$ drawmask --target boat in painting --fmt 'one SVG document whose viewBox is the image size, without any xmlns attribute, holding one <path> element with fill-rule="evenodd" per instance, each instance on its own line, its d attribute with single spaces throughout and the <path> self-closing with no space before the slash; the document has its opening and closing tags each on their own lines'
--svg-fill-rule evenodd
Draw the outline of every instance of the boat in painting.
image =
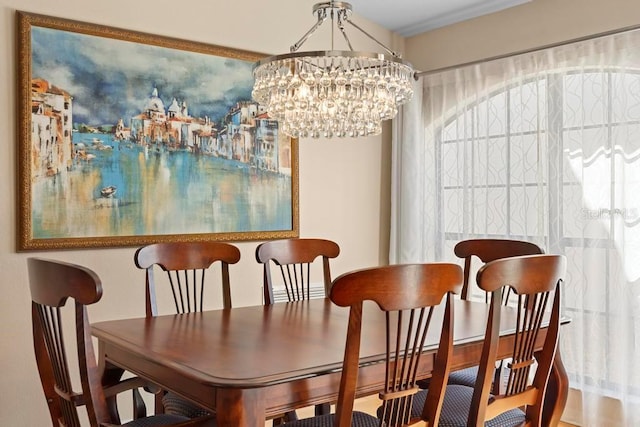
<svg viewBox="0 0 640 427">
<path fill-rule="evenodd" d="M 101 196 L 109 198 L 114 196 L 117 190 L 117 187 L 112 185 L 113 186 L 108 186 L 101 189 Z"/>
</svg>

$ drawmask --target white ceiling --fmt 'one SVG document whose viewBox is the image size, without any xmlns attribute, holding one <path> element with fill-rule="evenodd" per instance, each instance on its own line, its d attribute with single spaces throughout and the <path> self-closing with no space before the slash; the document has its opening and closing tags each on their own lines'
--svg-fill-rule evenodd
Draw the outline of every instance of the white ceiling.
<svg viewBox="0 0 640 427">
<path fill-rule="evenodd" d="M 403 36 L 407 37 L 440 27 L 498 11 L 531 1 L 532 0 L 345 0 L 353 6 L 354 13 L 363 17 Z"/>
</svg>

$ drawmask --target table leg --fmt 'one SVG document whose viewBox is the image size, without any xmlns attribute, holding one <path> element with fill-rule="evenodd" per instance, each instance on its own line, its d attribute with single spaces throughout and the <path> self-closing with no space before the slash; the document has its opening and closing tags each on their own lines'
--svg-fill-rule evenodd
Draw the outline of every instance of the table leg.
<svg viewBox="0 0 640 427">
<path fill-rule="evenodd" d="M 216 413 L 217 427 L 263 427 L 265 424 L 265 401 L 262 394 L 263 389 L 257 388 L 252 389 L 218 389 L 216 396 L 216 408 L 221 408 Z"/>
<path fill-rule="evenodd" d="M 567 401 L 569 385 L 568 376 L 562 361 L 559 349 L 558 349 L 555 356 L 547 389 L 543 411 L 543 425 L 553 427 L 558 425 Z"/>
<path fill-rule="evenodd" d="M 108 363 L 106 360 L 104 345 L 100 341 L 98 352 L 98 368 L 101 375 L 103 389 L 116 384 L 121 380 L 124 370 Z M 107 398 L 107 406 L 111 419 L 115 422 L 120 422 L 119 414 L 118 412 L 116 395 Z"/>
</svg>

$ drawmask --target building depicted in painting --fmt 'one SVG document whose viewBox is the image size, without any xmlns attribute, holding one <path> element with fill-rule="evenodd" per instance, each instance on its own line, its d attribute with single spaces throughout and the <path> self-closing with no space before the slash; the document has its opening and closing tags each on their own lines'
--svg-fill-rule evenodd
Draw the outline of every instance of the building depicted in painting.
<svg viewBox="0 0 640 427">
<path fill-rule="evenodd" d="M 279 138 L 277 121 L 269 118 L 264 107 L 253 101 L 241 101 L 231 108 L 225 118 L 225 129 L 221 134 L 221 138 L 227 138 L 230 142 L 234 159 L 245 162 L 258 169 L 271 171 L 291 175 L 291 146 L 290 139 L 286 137 Z"/>
<path fill-rule="evenodd" d="M 208 117 L 200 118 L 191 117 L 188 112 L 186 101 L 180 103 L 174 98 L 167 110 L 158 94 L 158 90 L 154 88 L 150 97 L 147 101 L 144 110 L 139 114 L 131 118 L 131 125 L 129 131 L 130 139 L 140 144 L 152 145 L 158 148 L 165 148 L 170 150 L 179 149 L 188 149 L 194 152 L 211 151 L 215 146 L 216 131 L 213 123 Z"/>
<path fill-rule="evenodd" d="M 277 121 L 270 119 L 266 113 L 262 113 L 255 118 L 255 130 L 254 161 L 259 169 L 269 170 L 291 175 L 291 143 L 289 138 L 278 138 L 278 126 Z"/>
<path fill-rule="evenodd" d="M 116 125 L 113 130 L 114 136 L 115 139 L 120 140 L 129 140 L 131 136 L 131 133 L 130 128 L 125 127 L 123 119 L 119 119 L 118 123 Z"/>
<path fill-rule="evenodd" d="M 141 113 L 131 118 L 131 126 L 127 129 L 120 120 L 115 128 L 116 135 L 126 136 L 137 143 L 168 150 L 185 149 L 195 153 L 215 156 L 244 163 L 253 168 L 291 175 L 291 146 L 289 138 L 279 138 L 277 122 L 268 118 L 265 109 L 253 101 L 240 101 L 228 111 L 219 127 L 208 117 L 196 118 L 189 114 L 186 101 L 179 102 L 175 97 L 167 108 L 158 93 L 158 88 L 154 88 Z"/>
<path fill-rule="evenodd" d="M 55 175 L 63 171 L 71 168 L 74 154 L 72 139 L 72 98 L 69 93 L 52 85 L 44 79 L 32 79 L 31 96 L 31 140 L 32 144 L 31 157 L 31 179 L 35 180 L 42 177 Z"/>
<path fill-rule="evenodd" d="M 254 163 L 253 152 L 253 145 L 255 138 L 255 124 L 254 119 L 258 113 L 259 105 L 256 103 L 248 101 L 238 102 L 238 103 L 230 109 L 225 118 L 227 136 L 231 141 L 233 159 L 247 163 Z"/>
</svg>

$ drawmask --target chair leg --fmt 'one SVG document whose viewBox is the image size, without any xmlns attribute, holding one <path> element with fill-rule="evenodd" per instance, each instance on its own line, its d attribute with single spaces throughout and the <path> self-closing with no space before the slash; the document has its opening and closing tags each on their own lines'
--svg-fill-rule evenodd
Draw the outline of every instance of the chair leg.
<svg viewBox="0 0 640 427">
<path fill-rule="evenodd" d="M 156 393 L 154 398 L 155 404 L 154 411 L 155 409 L 155 415 L 164 414 L 164 406 L 162 400 L 162 398 L 165 392 L 163 391 L 159 391 L 161 392 Z"/>
<path fill-rule="evenodd" d="M 133 409 L 134 419 L 138 419 L 145 418 L 147 414 L 146 413 L 146 406 L 143 399 L 141 394 L 138 389 L 132 390 L 133 396 Z"/>
<path fill-rule="evenodd" d="M 494 373 L 494 379 L 492 385 L 492 393 L 495 395 L 504 394 L 506 391 L 506 381 L 509 374 L 508 369 L 504 360 L 498 364 Z"/>
<path fill-rule="evenodd" d="M 326 415 L 331 413 L 331 406 L 328 402 L 324 404 L 320 404 L 316 405 L 314 409 L 316 417 L 317 416 L 322 415 Z"/>
<path fill-rule="evenodd" d="M 286 413 L 285 413 L 284 417 L 285 423 L 286 425 L 286 422 L 294 421 L 298 420 L 298 417 L 296 411 L 290 411 Z"/>
</svg>

